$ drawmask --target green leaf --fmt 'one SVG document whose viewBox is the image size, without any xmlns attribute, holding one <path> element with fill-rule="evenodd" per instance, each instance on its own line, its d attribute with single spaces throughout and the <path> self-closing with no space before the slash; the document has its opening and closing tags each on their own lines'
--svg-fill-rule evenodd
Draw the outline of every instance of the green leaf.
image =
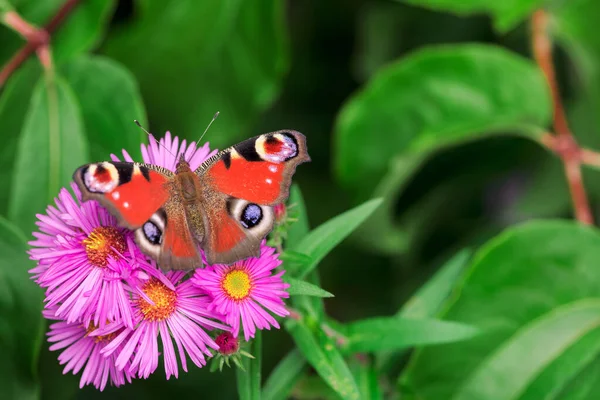
<svg viewBox="0 0 600 400">
<path fill-rule="evenodd" d="M 146 114 L 135 78 L 122 66 L 108 58 L 96 56 L 84 56 L 67 63 L 62 70 L 65 78 L 72 87 L 81 106 L 85 127 L 91 150 L 91 160 L 108 160 L 111 153 L 117 154 L 121 159 L 121 149 L 126 149 L 135 160 L 141 161 L 140 142 L 146 142 L 146 136 L 132 120 L 136 119 L 144 126 L 148 126 Z"/>
<path fill-rule="evenodd" d="M 407 248 L 407 233 L 394 223 L 395 204 L 409 180 L 432 153 L 446 147 L 456 145 L 491 135 L 512 134 L 538 138 L 544 130 L 551 117 L 551 102 L 545 80 L 534 63 L 501 48 L 487 45 L 465 44 L 432 47 L 416 52 L 385 68 L 371 79 L 368 84 L 345 104 L 336 121 L 336 173 L 342 184 L 353 190 L 358 199 L 374 196 L 385 198 L 385 202 L 372 219 L 361 228 L 359 233 L 366 247 L 393 254 L 404 253 Z"/>
<path fill-rule="evenodd" d="M 297 279 L 292 278 L 288 278 L 284 276 L 284 280 L 291 285 L 286 291 L 292 296 L 312 296 L 325 298 L 330 297 L 334 297 L 334 295 L 313 284 Z"/>
<path fill-rule="evenodd" d="M 370 216 L 381 203 L 381 199 L 374 199 L 341 214 L 335 217 L 316 228 L 303 238 L 295 249 L 311 257 L 311 262 L 301 266 L 300 271 L 293 271 L 298 278 L 303 278 L 307 274 L 314 269 L 317 264 L 336 246 L 351 233 L 365 220 Z"/>
<path fill-rule="evenodd" d="M 432 317 L 438 313 L 442 304 L 448 297 L 454 287 L 457 280 L 470 259 L 471 255 L 471 251 L 466 249 L 459 252 L 453 257 L 427 282 L 419 289 L 417 293 L 410 298 L 396 315 L 403 318 L 425 318 Z"/>
<path fill-rule="evenodd" d="M 19 137 L 35 84 L 39 79 L 41 69 L 37 60 L 31 60 L 21 66 L 7 82 L 0 95 L 0 126 L 2 126 L 3 138 L 2 146 L 0 149 L 0 191 L 7 194 L 11 192 L 12 177 L 15 160 L 15 156 Z M 0 196 L 0 215 L 6 215 L 8 206 L 8 195 Z"/>
<path fill-rule="evenodd" d="M 26 253 L 26 240 L 22 232 L 0 216 L 0 372 L 3 383 L 0 387 L 0 398 L 7 399 L 38 399 L 40 390 L 37 373 L 37 366 L 40 348 L 42 342 L 44 325 L 41 313 L 42 307 L 42 290 L 30 280 L 27 271 L 33 266 Z"/>
<path fill-rule="evenodd" d="M 585 334 L 575 343 L 552 361 L 543 372 L 539 374 L 525 392 L 520 398 L 522 400 L 532 400 L 537 398 L 537 394 L 543 392 L 548 392 L 546 399 L 563 399 L 570 393 L 574 391 L 571 385 L 579 386 L 578 383 L 585 380 L 586 371 L 593 367 L 600 364 L 599 354 L 600 350 L 600 328 L 596 328 Z"/>
<path fill-rule="evenodd" d="M 360 396 L 358 388 L 351 373 L 342 356 L 331 339 L 326 336 L 321 330 L 317 329 L 314 321 L 310 322 L 311 326 L 315 327 L 314 331 L 308 326 L 306 319 L 300 320 L 288 319 L 285 323 L 286 328 L 291 335 L 300 351 L 324 381 L 344 399 L 359 399 Z"/>
<path fill-rule="evenodd" d="M 296 248 L 302 239 L 308 234 L 310 229 L 309 226 L 308 217 L 303 197 L 299 187 L 295 184 L 293 184 L 290 190 L 290 194 L 288 202 L 288 212 L 293 214 L 297 220 L 290 227 L 287 234 L 286 247 L 292 248 Z"/>
<path fill-rule="evenodd" d="M 80 2 L 52 36 L 52 45 L 53 59 L 59 64 L 77 55 L 93 49 L 104 35 L 105 30 L 111 17 L 115 4 L 115 0 L 89 0 Z M 18 13 L 27 21 L 40 27 L 46 25 L 65 2 L 65 0 L 46 0 L 42 1 L 32 0 L 20 0 L 18 1 L 11 1 Z M 0 32 L 0 60 L 4 64 L 13 53 L 24 43 L 22 38 L 15 33 L 6 29 Z"/>
<path fill-rule="evenodd" d="M 527 18 L 535 9 L 541 7 L 545 0 L 508 0 L 498 1 L 476 0 L 400 0 L 406 3 L 442 11 L 451 12 L 463 16 L 481 13 L 486 13 L 491 15 L 494 20 L 495 28 L 501 32 L 505 32 L 513 28 L 519 23 Z"/>
<path fill-rule="evenodd" d="M 469 339 L 475 336 L 479 333 L 478 329 L 468 325 L 449 321 L 418 319 L 401 319 L 397 317 L 382 317 L 362 320 L 348 324 L 344 328 L 343 333 L 346 339 L 342 348 L 343 353 L 374 352 L 383 350 L 402 349 L 418 346 L 452 342 Z"/>
<path fill-rule="evenodd" d="M 478 367 L 464 382 L 453 398 L 454 400 L 491 399 L 503 400 L 508 399 L 518 399 L 529 384 L 554 359 L 592 330 L 600 326 L 600 299 L 574 302 L 555 309 L 522 327 L 508 340 L 482 362 Z M 527 353 L 527 357 L 521 356 Z"/>
<path fill-rule="evenodd" d="M 526 358 L 512 349 L 511 343 L 520 344 L 539 323 L 557 327 L 563 321 L 554 315 L 562 315 L 561 309 L 572 303 L 589 299 L 599 300 L 597 288 L 600 283 L 597 267 L 600 256 L 600 233 L 595 229 L 567 221 L 539 221 L 525 224 L 508 230 L 489 242 L 478 251 L 471 266 L 454 299 L 443 314 L 443 318 L 478 327 L 484 334 L 470 340 L 418 350 L 400 380 L 403 391 L 423 399 L 451 398 L 472 385 L 469 380 L 484 374 L 490 379 L 501 381 L 506 394 L 527 392 L 531 384 L 539 387 L 535 399 L 553 395 L 559 387 L 576 378 L 577 371 L 585 371 L 584 364 L 589 361 L 584 358 L 573 359 L 575 353 L 567 355 L 568 348 L 576 343 L 571 328 L 556 328 L 545 336 L 540 335 L 528 349 Z M 562 357 L 571 360 L 572 370 L 561 377 L 553 377 L 555 383 L 542 385 L 534 381 L 557 370 L 557 364 L 551 362 Z M 488 364 L 500 356 L 507 363 L 509 358 L 513 365 L 509 370 L 490 369 Z M 584 329 L 586 323 L 575 323 L 573 327 Z M 597 345 L 588 347 L 588 352 L 597 352 Z M 579 315 L 574 308 L 568 315 Z M 576 334 L 582 336 L 591 329 Z M 506 374 L 511 374 L 509 383 Z"/>
<path fill-rule="evenodd" d="M 306 360 L 296 348 L 287 354 L 276 366 L 265 382 L 262 392 L 262 400 L 283 400 L 288 398 L 291 391 L 307 369 Z"/>
<path fill-rule="evenodd" d="M 380 382 L 379 382 L 377 370 L 371 361 L 355 358 L 353 358 L 350 362 L 349 366 L 358 385 L 362 399 L 377 400 L 384 399 Z"/>
<path fill-rule="evenodd" d="M 198 138 L 216 111 L 221 111 L 221 117 L 211 128 L 209 137 L 212 147 L 226 147 L 249 135 L 248 131 L 258 114 L 268 107 L 278 95 L 281 80 L 288 69 L 287 41 L 284 20 L 284 2 L 267 0 L 204 0 L 181 0 L 174 8 L 170 3 L 158 1 L 140 3 L 132 23 L 110 33 L 104 49 L 105 53 L 126 65 L 138 79 L 150 114 L 156 122 L 152 128 L 155 133 L 169 130 L 194 140 Z M 180 55 L 175 63 L 172 55 Z"/>
<path fill-rule="evenodd" d="M 242 357 L 242 362 L 244 367 L 244 371 L 236 367 L 236 373 L 239 398 L 241 400 L 261 400 L 261 389 L 262 339 L 262 334 L 260 330 L 257 330 L 251 346 L 251 352 L 254 358 Z"/>
<path fill-rule="evenodd" d="M 39 81 L 31 101 L 18 145 L 9 206 L 9 218 L 25 231 L 32 229 L 36 212 L 42 212 L 50 200 L 58 195 L 59 189 L 69 183 L 76 168 L 88 161 L 88 147 L 85 139 L 79 106 L 69 86 L 60 78 L 46 76 Z"/>
</svg>

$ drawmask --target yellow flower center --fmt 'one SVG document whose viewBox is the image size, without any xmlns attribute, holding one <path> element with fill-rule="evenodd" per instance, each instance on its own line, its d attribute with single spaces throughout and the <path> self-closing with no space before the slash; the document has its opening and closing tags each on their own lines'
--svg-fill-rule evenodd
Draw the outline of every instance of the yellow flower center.
<svg viewBox="0 0 600 400">
<path fill-rule="evenodd" d="M 97 336 L 93 336 L 93 338 L 96 343 L 100 343 L 101 342 L 105 343 L 110 341 L 119 334 L 122 330 L 123 329 L 120 329 L 112 333 L 105 335 Z M 86 336 L 87 336 L 99 327 L 95 326 L 93 322 L 92 323 L 91 321 L 86 329 Z"/>
<path fill-rule="evenodd" d="M 242 270 L 235 269 L 227 273 L 223 279 L 221 285 L 223 289 L 230 298 L 234 300 L 242 300 L 249 296 L 251 289 L 251 281 L 248 273 Z"/>
<path fill-rule="evenodd" d="M 126 244 L 123 235 L 114 227 L 101 226 L 96 228 L 82 241 L 89 261 L 94 265 L 98 267 L 106 267 L 108 258 L 110 256 L 114 257 L 118 256 L 118 253 L 124 253 L 126 250 Z"/>
<path fill-rule="evenodd" d="M 161 282 L 154 277 L 143 285 L 142 290 L 154 303 L 153 305 L 140 297 L 138 301 L 138 305 L 146 320 L 157 321 L 163 320 L 172 315 L 176 308 L 177 294 L 172 290 L 167 287 Z"/>
</svg>

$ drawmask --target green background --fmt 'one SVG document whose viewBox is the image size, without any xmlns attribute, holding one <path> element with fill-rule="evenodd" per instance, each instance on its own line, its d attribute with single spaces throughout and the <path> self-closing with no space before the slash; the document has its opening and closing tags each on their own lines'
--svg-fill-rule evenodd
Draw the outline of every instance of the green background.
<svg viewBox="0 0 600 400">
<path fill-rule="evenodd" d="M 0 268 L 0 397 L 33 399 L 118 398 L 236 398 L 236 382 L 249 387 L 241 398 L 299 398 L 520 399 L 600 399 L 600 231 L 574 223 L 571 202 L 560 159 L 539 144 L 540 136 L 551 129 L 552 105 L 545 79 L 531 57 L 529 20 L 533 11 L 543 7 L 549 16 L 549 35 L 556 43 L 554 63 L 570 125 L 580 145 L 600 149 L 600 3 L 593 0 L 461 0 L 307 0 L 303 1 L 241 0 L 118 1 L 84 0 L 51 38 L 55 72 L 47 75 L 33 56 L 0 88 Z M 220 374 L 194 368 L 167 382 L 160 367 L 150 379 L 99 392 L 92 387 L 78 388 L 79 376 L 64 375 L 42 336 L 47 324 L 40 319 L 42 291 L 26 279 L 31 264 L 24 255 L 37 212 L 42 212 L 81 163 L 104 160 L 124 148 L 139 160 L 139 143 L 148 140 L 133 123 L 134 118 L 160 137 L 167 129 L 177 136 L 196 141 L 216 111 L 221 113 L 204 138 L 219 150 L 256 134 L 287 128 L 305 133 L 312 162 L 297 168 L 293 200 L 299 220 L 288 233 L 286 266 L 290 276 L 317 284 L 335 297 L 319 300 L 320 293 L 300 290 L 289 302 L 306 317 L 262 334 L 262 376 L 242 377 L 229 367 Z M 43 26 L 62 4 L 63 0 L 15 0 L 10 2 L 27 21 Z M 600 218 L 600 175 L 584 166 L 584 181 L 596 221 Z M 0 24 L 0 65 L 25 43 L 15 32 Z M 328 335 L 332 328 L 347 340 L 341 344 Z M 326 226 L 305 234 L 328 220 Z"/>
</svg>

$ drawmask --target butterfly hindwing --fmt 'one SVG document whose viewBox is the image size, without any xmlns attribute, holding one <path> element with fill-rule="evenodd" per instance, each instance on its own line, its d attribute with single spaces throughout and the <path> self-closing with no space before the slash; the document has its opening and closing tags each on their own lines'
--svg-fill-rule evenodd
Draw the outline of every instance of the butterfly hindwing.
<svg viewBox="0 0 600 400">
<path fill-rule="evenodd" d="M 75 171 L 73 177 L 81 192 L 83 200 L 93 199 L 98 201 L 116 216 L 120 224 L 131 229 L 140 228 L 169 198 L 168 183 L 172 175 L 169 171 L 142 164 L 125 162 L 101 162 L 82 166 Z"/>
<path fill-rule="evenodd" d="M 153 214 L 151 218 L 135 231 L 135 240 L 142 251 L 156 260 L 161 268 L 166 269 L 187 270 L 202 267 L 202 262 L 197 248 L 198 244 L 192 234 L 187 222 L 184 208 L 181 203 L 171 200 L 163 207 Z"/>
<path fill-rule="evenodd" d="M 260 243 L 271 230 L 274 222 L 274 212 L 273 207 L 255 204 L 241 199 L 236 199 L 213 190 L 209 187 L 204 187 L 204 193 L 210 200 L 209 204 L 215 205 L 204 210 L 204 226 L 205 230 L 202 245 L 208 264 L 229 264 L 248 257 L 258 257 L 260 253 Z"/>
<path fill-rule="evenodd" d="M 297 165 L 310 160 L 306 148 L 305 136 L 295 131 L 284 130 L 261 135 L 244 141 L 221 152 L 201 166 L 196 172 L 200 178 L 201 185 L 206 193 L 204 197 L 210 200 L 205 210 L 206 229 L 203 248 L 209 262 L 227 263 L 252 256 L 257 256 L 260 248 L 260 243 L 272 229 L 274 218 L 273 206 L 286 200 L 288 196 L 292 177 Z"/>
</svg>

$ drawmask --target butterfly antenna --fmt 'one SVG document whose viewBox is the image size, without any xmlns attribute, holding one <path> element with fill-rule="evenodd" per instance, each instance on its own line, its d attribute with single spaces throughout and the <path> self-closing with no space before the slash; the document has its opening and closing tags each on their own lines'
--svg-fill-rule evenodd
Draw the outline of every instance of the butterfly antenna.
<svg viewBox="0 0 600 400">
<path fill-rule="evenodd" d="M 176 158 L 176 157 L 167 147 L 162 144 L 149 132 L 142 126 L 138 120 L 134 120 L 134 122 L 138 127 L 142 129 L 142 131 L 146 133 L 150 139 L 154 139 L 158 146 L 163 147 L 163 149 Z"/>
<path fill-rule="evenodd" d="M 205 135 L 212 124 L 217 118 L 219 116 L 219 112 L 217 111 L 210 122 L 201 136 L 196 143 L 197 148 L 198 147 L 200 142 L 204 135 Z"/>
</svg>

